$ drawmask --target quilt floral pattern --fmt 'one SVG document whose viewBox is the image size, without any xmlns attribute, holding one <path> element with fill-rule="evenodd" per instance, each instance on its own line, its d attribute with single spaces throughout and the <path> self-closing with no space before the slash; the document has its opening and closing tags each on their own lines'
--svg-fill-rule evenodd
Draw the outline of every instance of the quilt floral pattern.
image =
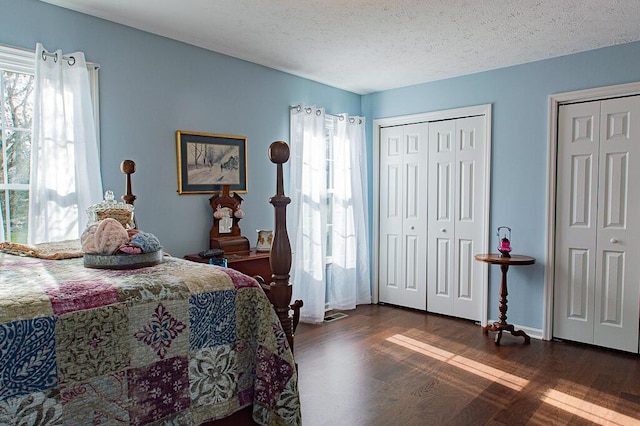
<svg viewBox="0 0 640 426">
<path fill-rule="evenodd" d="M 278 319 L 262 290 L 255 280 L 233 270 L 171 258 L 153 267 L 122 271 L 83 268 L 82 259 L 51 260 L 20 257 L 0 252 L 0 424 L 60 425 L 65 424 L 81 425 L 88 424 L 138 425 L 157 424 L 196 425 L 225 416 L 252 404 L 255 421 L 264 425 L 296 425 L 301 423 L 295 363 Z"/>
</svg>

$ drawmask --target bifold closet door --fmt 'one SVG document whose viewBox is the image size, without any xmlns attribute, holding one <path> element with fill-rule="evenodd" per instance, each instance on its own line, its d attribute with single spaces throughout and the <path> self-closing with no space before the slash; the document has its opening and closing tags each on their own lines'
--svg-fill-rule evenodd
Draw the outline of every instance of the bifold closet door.
<svg viewBox="0 0 640 426">
<path fill-rule="evenodd" d="M 486 165 L 485 150 L 485 116 L 478 116 L 429 123 L 428 245 L 427 280 L 428 284 L 427 303 L 428 311 L 477 321 L 481 319 L 482 311 L 483 270 L 480 262 L 474 261 L 474 255 L 484 251 L 486 237 L 483 232 L 485 217 L 484 204 L 485 196 L 485 169 Z"/>
<path fill-rule="evenodd" d="M 554 336 L 566 339 L 638 353 L 640 298 L 640 229 L 640 197 L 631 195 L 640 181 L 640 96 L 560 106 L 558 118 L 558 136 L 554 297 Z"/>
<path fill-rule="evenodd" d="M 600 102 L 593 102 L 561 106 L 558 115 L 558 153 L 556 201 L 556 225 L 554 299 L 554 337 L 561 338 L 593 344 L 594 315 L 595 305 L 597 214 L 597 199 L 600 122 Z"/>
<path fill-rule="evenodd" d="M 427 150 L 428 127 L 426 123 L 410 125 L 382 128 L 380 136 L 380 186 L 379 275 L 379 298 L 381 302 L 423 310 L 426 310 L 426 250 L 427 220 L 426 216 L 427 196 Z"/>
</svg>

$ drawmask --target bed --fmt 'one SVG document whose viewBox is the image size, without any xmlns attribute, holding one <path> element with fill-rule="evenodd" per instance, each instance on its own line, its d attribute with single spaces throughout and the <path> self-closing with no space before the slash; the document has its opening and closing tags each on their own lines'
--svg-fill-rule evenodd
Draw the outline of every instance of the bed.
<svg viewBox="0 0 640 426">
<path fill-rule="evenodd" d="M 277 193 L 270 201 L 276 208 L 276 234 L 272 250 L 272 268 L 274 275 L 267 284 L 230 269 L 167 257 L 159 265 L 133 269 L 97 269 L 84 267 L 82 258 L 74 256 L 74 244 L 27 249 L 4 244 L 0 256 L 0 424 L 56 425 L 61 424 L 161 424 L 190 425 L 207 424 L 248 408 L 255 422 L 266 425 L 301 424 L 296 368 L 292 350 L 295 319 L 291 314 L 302 302 L 290 306 L 291 286 L 288 281 L 291 256 L 286 227 L 281 217 L 288 202 L 282 191 L 282 165 L 288 157 L 288 147 L 282 142 L 270 150 L 271 160 L 278 165 Z M 127 173 L 127 195 L 131 195 L 130 177 Z"/>
</svg>

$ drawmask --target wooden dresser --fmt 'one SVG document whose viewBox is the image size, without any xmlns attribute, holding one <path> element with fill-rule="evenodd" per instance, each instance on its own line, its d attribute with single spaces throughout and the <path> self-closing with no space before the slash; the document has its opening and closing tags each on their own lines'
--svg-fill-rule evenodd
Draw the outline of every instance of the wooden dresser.
<svg viewBox="0 0 640 426">
<path fill-rule="evenodd" d="M 267 283 L 271 281 L 272 272 L 270 266 L 270 252 L 257 252 L 255 248 L 251 248 L 248 254 L 225 254 L 223 257 L 227 259 L 227 267 L 234 269 L 250 276 L 260 275 Z M 209 263 L 209 258 L 205 258 L 201 257 L 197 254 L 189 254 L 183 257 L 191 261 L 202 263 Z"/>
</svg>

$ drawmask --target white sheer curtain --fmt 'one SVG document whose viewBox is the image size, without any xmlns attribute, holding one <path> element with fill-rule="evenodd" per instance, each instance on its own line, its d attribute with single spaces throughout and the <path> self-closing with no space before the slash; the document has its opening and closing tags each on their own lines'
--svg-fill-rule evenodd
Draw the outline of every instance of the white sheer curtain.
<svg viewBox="0 0 640 426">
<path fill-rule="evenodd" d="M 39 42 L 36 47 L 35 88 L 31 163 L 28 238 L 30 244 L 78 239 L 86 226 L 87 219 L 85 209 L 103 198 L 98 149 L 90 90 L 89 76 L 83 52 L 77 52 L 64 55 L 59 50 L 50 55 Z"/>
<path fill-rule="evenodd" d="M 293 298 L 305 301 L 301 313 L 301 320 L 307 322 L 323 322 L 325 309 L 353 309 L 358 304 L 371 302 L 368 244 L 367 191 L 367 179 L 365 147 L 364 118 L 345 116 L 327 116 L 322 108 L 300 107 L 291 110 L 291 132 L 290 191 L 292 202 L 289 221 L 293 255 L 292 270 Z M 328 142 L 333 148 L 333 177 L 328 179 L 327 150 Z M 333 207 L 330 212 L 327 203 L 327 182 L 333 180 Z M 327 264 L 327 236 L 329 232 L 332 249 L 331 262 Z M 327 228 L 327 217 L 330 213 L 333 225 L 330 232 Z"/>
<path fill-rule="evenodd" d="M 292 262 L 291 279 L 293 283 L 293 300 L 301 299 L 304 303 L 301 313 L 301 320 L 307 322 L 323 322 L 326 286 L 325 265 L 326 241 L 326 212 L 324 208 L 326 200 L 326 177 L 325 114 L 323 109 L 302 108 L 291 110 L 290 124 L 291 128 L 290 155 L 290 196 L 292 200 L 290 211 L 289 229 L 293 255 Z"/>
<path fill-rule="evenodd" d="M 364 118 L 341 115 L 333 118 L 335 134 L 333 146 L 334 170 L 334 186 L 332 210 L 331 214 L 333 225 L 331 232 L 332 249 L 331 264 L 328 269 L 329 276 L 327 289 L 326 304 L 329 309 L 354 309 L 357 304 L 371 303 L 371 293 L 369 259 L 368 200 L 365 127 Z"/>
</svg>

